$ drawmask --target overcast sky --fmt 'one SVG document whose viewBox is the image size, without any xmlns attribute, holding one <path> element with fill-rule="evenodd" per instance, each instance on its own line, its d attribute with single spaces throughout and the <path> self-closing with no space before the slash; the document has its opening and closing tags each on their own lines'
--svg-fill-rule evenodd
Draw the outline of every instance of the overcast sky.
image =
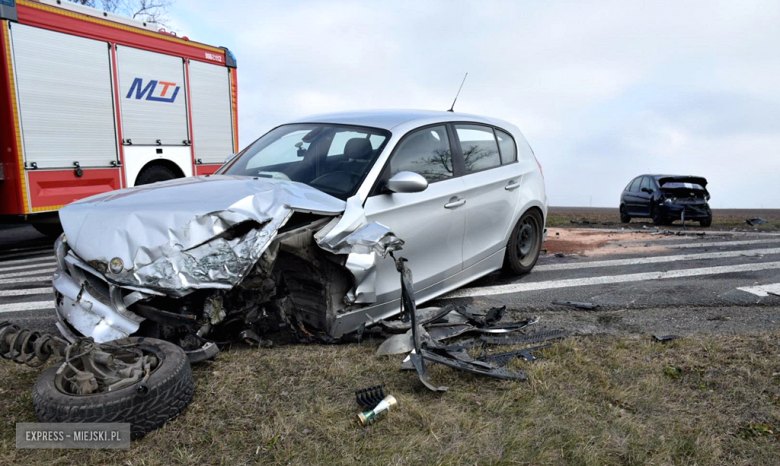
<svg viewBox="0 0 780 466">
<path fill-rule="evenodd" d="M 291 119 L 315 113 L 372 108 L 448 109 L 465 71 L 470 73 L 455 110 L 503 118 L 520 127 L 544 168 L 551 206 L 617 206 L 620 192 L 631 178 L 642 173 L 696 174 L 708 177 L 713 207 L 780 208 L 780 3 L 776 1 L 548 1 L 335 1 L 179 0 L 171 12 L 174 29 L 198 41 L 230 47 L 238 59 L 240 144 L 245 146 L 272 127 Z"/>
</svg>

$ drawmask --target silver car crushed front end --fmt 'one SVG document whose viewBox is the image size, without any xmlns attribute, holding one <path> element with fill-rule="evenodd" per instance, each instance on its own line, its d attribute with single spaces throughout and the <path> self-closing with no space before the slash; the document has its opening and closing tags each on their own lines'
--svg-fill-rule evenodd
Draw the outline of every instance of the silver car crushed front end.
<svg viewBox="0 0 780 466">
<path fill-rule="evenodd" d="M 179 330 L 173 333 L 183 347 L 198 348 L 225 324 L 243 320 L 245 330 L 258 322 L 259 316 L 278 316 L 284 325 L 306 331 L 303 326 L 332 338 L 336 315 L 357 310 L 376 301 L 376 261 L 404 244 L 386 226 L 366 220 L 359 197 L 343 201 L 325 198 L 324 194 L 288 183 L 247 182 L 236 177 L 217 177 L 221 184 L 207 179 L 176 180 L 127 191 L 81 201 L 59 211 L 65 231 L 55 244 L 58 268 L 53 277 L 59 331 L 71 341 L 79 334 L 90 337 L 99 343 L 141 334 L 143 321 Z M 186 204 L 195 189 L 209 189 L 221 202 Z M 161 214 L 153 203 L 162 190 L 178 209 Z M 106 230 L 107 223 L 115 225 L 114 231 Z"/>
<path fill-rule="evenodd" d="M 149 296 L 139 291 L 130 292 L 108 282 L 103 275 L 77 257 L 69 248 L 65 234 L 62 234 L 55 243 L 55 251 L 58 267 L 53 277 L 53 285 L 55 292 L 55 307 L 58 320 L 57 326 L 64 337 L 73 342 L 77 338 L 72 329 L 83 335 L 91 337 L 99 343 L 128 337 L 137 331 L 143 318 L 127 310 L 127 305 Z"/>
</svg>

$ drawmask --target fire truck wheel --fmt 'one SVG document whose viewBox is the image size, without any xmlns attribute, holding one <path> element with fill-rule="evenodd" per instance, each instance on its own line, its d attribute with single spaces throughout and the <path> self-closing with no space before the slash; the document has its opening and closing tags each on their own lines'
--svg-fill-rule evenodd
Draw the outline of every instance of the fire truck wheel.
<svg viewBox="0 0 780 466">
<path fill-rule="evenodd" d="M 63 231 L 62 226 L 58 223 L 37 223 L 32 225 L 38 232 L 42 234 L 52 238 L 56 238 L 60 236 Z"/>
<path fill-rule="evenodd" d="M 159 362 L 145 383 L 132 385 L 115 391 L 83 395 L 72 394 L 62 387 L 61 377 L 56 376 L 61 364 L 56 365 L 43 372 L 33 388 L 33 404 L 39 422 L 94 423 L 131 423 L 131 438 L 135 440 L 160 427 L 168 421 L 178 416 L 192 401 L 195 387 L 189 362 L 184 352 L 179 346 L 166 341 L 147 338 L 131 337 L 129 341 L 137 343 L 137 348 L 156 356 Z M 116 340 L 125 344 L 128 340 Z"/>
<path fill-rule="evenodd" d="M 177 178 L 176 174 L 166 167 L 158 165 L 154 165 L 146 168 L 141 171 L 136 180 L 136 186 L 149 184 L 173 179 Z"/>
</svg>

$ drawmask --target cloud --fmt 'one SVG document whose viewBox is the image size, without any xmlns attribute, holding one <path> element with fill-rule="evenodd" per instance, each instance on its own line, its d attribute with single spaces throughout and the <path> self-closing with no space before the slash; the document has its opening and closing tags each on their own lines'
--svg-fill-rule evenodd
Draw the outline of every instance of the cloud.
<svg viewBox="0 0 780 466">
<path fill-rule="evenodd" d="M 351 1 L 225 1 L 218 6 L 206 0 L 181 1 L 171 15 L 178 30 L 196 40 L 228 46 L 239 60 L 240 139 L 244 145 L 279 123 L 307 114 L 367 108 L 448 108 L 464 73 L 470 72 L 457 106 L 459 111 L 497 116 L 520 126 L 544 166 L 550 200 L 553 205 L 616 205 L 620 191 L 633 176 L 647 171 L 703 175 L 709 178 L 715 207 L 780 207 L 780 104 L 780 27 L 780 2 L 676 1 L 632 2 L 604 0 L 584 1 L 473 1 L 450 0 L 375 2 Z"/>
</svg>

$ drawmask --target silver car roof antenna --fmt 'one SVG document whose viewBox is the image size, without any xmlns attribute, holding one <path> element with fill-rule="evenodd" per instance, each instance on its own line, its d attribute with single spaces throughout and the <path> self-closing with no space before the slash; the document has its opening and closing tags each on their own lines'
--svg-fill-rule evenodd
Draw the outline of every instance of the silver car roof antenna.
<svg viewBox="0 0 780 466">
<path fill-rule="evenodd" d="M 454 112 L 454 106 L 465 81 L 468 75 L 468 72 L 466 72 L 461 84 L 450 109 L 449 108 L 448 112 Z"/>
</svg>

